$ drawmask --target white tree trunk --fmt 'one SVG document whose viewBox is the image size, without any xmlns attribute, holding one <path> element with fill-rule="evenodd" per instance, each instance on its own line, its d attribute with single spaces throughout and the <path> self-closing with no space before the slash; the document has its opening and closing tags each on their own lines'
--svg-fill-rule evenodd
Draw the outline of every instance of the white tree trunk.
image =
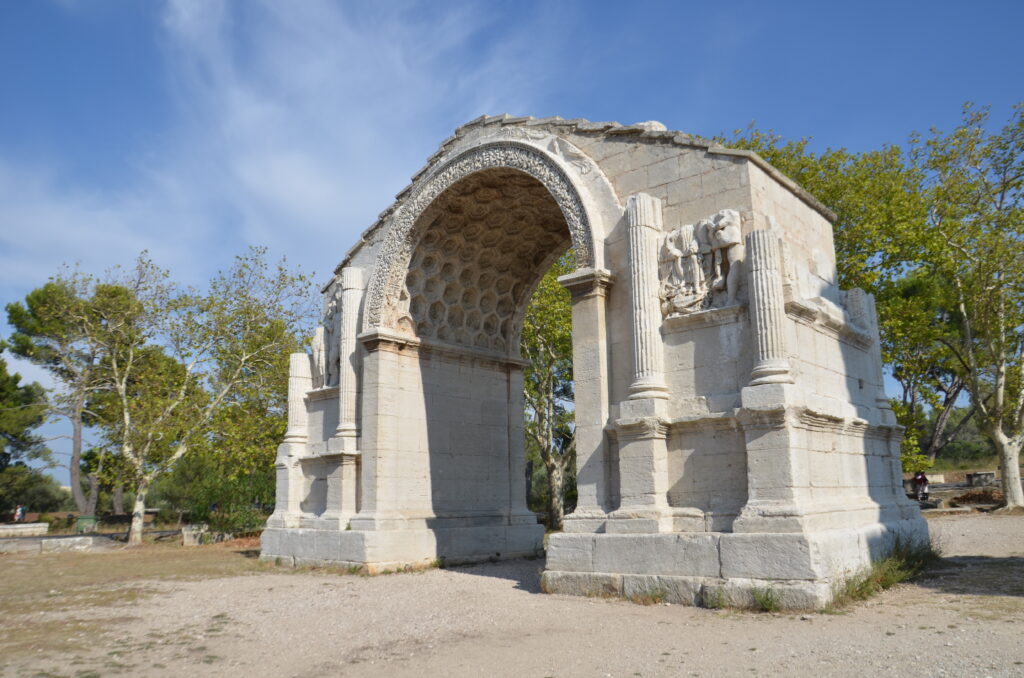
<svg viewBox="0 0 1024 678">
<path fill-rule="evenodd" d="M 553 530 L 562 530 L 564 515 L 564 475 L 566 460 L 553 454 L 545 463 L 549 484 L 549 501 L 548 505 L 549 521 L 548 529 Z"/>
<path fill-rule="evenodd" d="M 143 543 L 142 538 L 144 526 L 145 508 L 145 502 L 149 487 L 148 482 L 144 481 L 140 481 L 137 485 L 135 494 L 132 517 L 128 539 L 128 546 L 139 546 Z"/>
<path fill-rule="evenodd" d="M 1024 491 L 1021 484 L 1020 463 L 1021 441 L 1009 439 L 1002 431 L 995 431 L 991 436 L 999 454 L 1002 479 L 1002 487 L 1005 499 L 1005 508 L 1011 509 L 1016 508 L 1024 508 Z"/>
</svg>

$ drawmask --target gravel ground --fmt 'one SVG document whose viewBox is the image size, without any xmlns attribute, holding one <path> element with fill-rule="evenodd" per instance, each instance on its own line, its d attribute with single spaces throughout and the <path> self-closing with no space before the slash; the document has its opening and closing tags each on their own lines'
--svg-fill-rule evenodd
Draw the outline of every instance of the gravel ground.
<svg viewBox="0 0 1024 678">
<path fill-rule="evenodd" d="M 622 601 L 540 594 L 537 579 L 544 562 L 520 560 L 479 566 L 374 577 L 318 573 L 260 573 L 194 581 L 134 581 L 153 593 L 113 607 L 46 613 L 102 618 L 107 629 L 92 651 L 56 654 L 46 649 L 0 668 L 0 675 L 291 676 L 557 676 L 937 676 L 1024 676 L 1024 518 L 973 514 L 935 518 L 929 522 L 945 559 L 916 582 L 899 586 L 839 614 L 765 614 L 661 605 L 645 607 Z"/>
</svg>

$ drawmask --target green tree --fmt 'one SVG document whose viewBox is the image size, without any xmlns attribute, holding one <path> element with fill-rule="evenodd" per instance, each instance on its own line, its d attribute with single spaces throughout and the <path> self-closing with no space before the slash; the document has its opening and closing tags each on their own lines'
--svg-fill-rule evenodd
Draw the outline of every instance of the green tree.
<svg viewBox="0 0 1024 678">
<path fill-rule="evenodd" d="M 0 471 L 15 461 L 24 458 L 34 458 L 45 455 L 47 451 L 42 440 L 31 432 L 45 421 L 47 405 L 44 389 L 37 383 L 22 385 L 20 374 L 9 374 L 6 362 L 1 355 L 4 347 L 0 346 Z"/>
<path fill-rule="evenodd" d="M 52 478 L 40 471 L 27 467 L 21 462 L 17 462 L 0 470 L 0 513 L 7 514 L 16 506 L 20 504 L 30 510 L 41 512 L 61 510 L 65 508 L 69 497 Z"/>
<path fill-rule="evenodd" d="M 880 149 L 861 153 L 828 148 L 818 154 L 810 150 L 810 139 L 787 141 L 775 134 L 752 128 L 736 131 L 732 138 L 718 140 L 728 145 L 755 151 L 818 198 L 836 214 L 834 228 L 837 268 L 840 287 L 860 287 L 876 296 L 882 356 L 902 391 L 892 404 L 900 424 L 906 428 L 902 446 L 903 465 L 907 472 L 929 467 L 949 437 L 945 432 L 950 415 L 965 388 L 965 381 L 950 364 L 951 356 L 941 340 L 955 334 L 952 289 L 946 282 L 918 269 L 914 263 L 928 213 L 924 171 L 910 160 L 900 146 L 886 145 Z M 937 407 L 943 413 L 926 434 L 927 413 Z"/>
<path fill-rule="evenodd" d="M 79 512 L 90 515 L 94 513 L 98 494 L 98 479 L 94 476 L 88 476 L 90 491 L 88 496 L 82 487 L 83 432 L 89 421 L 88 403 L 91 397 L 107 387 L 97 366 L 103 356 L 91 329 L 95 321 L 90 309 L 91 278 L 76 271 L 62 270 L 56 277 L 27 295 L 24 304 L 16 302 L 7 305 L 8 322 L 14 329 L 9 341 L 11 352 L 41 366 L 49 372 L 60 386 L 49 396 L 49 412 L 65 418 L 71 423 L 71 453 L 68 466 L 72 496 Z"/>
<path fill-rule="evenodd" d="M 265 373 L 239 386 L 229 394 L 214 415 L 209 428 L 209 434 L 196 443 L 194 451 L 180 462 L 155 492 L 159 498 L 177 510 L 188 513 L 190 520 L 208 523 L 216 528 L 229 531 L 254 529 L 264 519 L 263 510 L 273 506 L 275 490 L 275 453 L 286 428 L 288 354 L 302 350 L 306 338 L 292 333 L 280 322 L 268 327 L 281 334 L 276 340 L 286 348 L 257 367 Z"/>
<path fill-rule="evenodd" d="M 937 279 L 948 280 L 952 286 L 959 331 L 955 340 L 944 340 L 968 388 L 979 425 L 993 443 L 999 456 L 1007 509 L 1024 508 L 1024 492 L 1021 485 L 1020 452 L 1024 442 L 1024 389 L 1022 385 L 1022 356 L 1024 352 L 1024 128 L 1024 103 L 1015 106 L 1009 122 L 997 131 L 989 131 L 989 110 L 965 106 L 963 122 L 948 134 L 934 129 L 927 138 L 914 137 L 912 160 L 927 179 L 928 225 L 916 242 L 919 266 Z"/>
<path fill-rule="evenodd" d="M 302 334 L 310 319 L 309 278 L 289 271 L 282 261 L 275 269 L 265 262 L 265 250 L 255 248 L 237 259 L 230 271 L 216 275 L 205 293 L 178 289 L 169 283 L 167 274 L 142 255 L 131 272 L 114 281 L 96 286 L 98 329 L 96 335 L 107 359 L 101 364 L 112 387 L 115 416 L 103 417 L 112 446 L 133 474 L 135 498 L 128 544 L 140 544 L 147 497 L 154 481 L 190 453 L 203 448 L 217 415 L 243 387 L 266 388 L 270 367 L 293 346 L 283 338 Z"/>
<path fill-rule="evenodd" d="M 548 483 L 548 513 L 550 529 L 561 529 L 564 515 L 567 476 L 574 470 L 576 456 L 572 370 L 571 300 L 568 292 L 558 283 L 557 277 L 573 271 L 571 251 L 561 257 L 542 278 L 525 313 L 521 342 L 521 353 L 528 362 L 524 372 L 525 412 L 525 428 L 528 448 L 537 454 L 545 469 Z"/>
</svg>

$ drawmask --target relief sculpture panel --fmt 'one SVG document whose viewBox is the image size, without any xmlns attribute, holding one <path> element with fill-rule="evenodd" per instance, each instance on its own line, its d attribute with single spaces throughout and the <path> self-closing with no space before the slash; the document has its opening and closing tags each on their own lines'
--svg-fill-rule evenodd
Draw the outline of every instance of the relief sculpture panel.
<svg viewBox="0 0 1024 678">
<path fill-rule="evenodd" d="M 662 314 L 667 317 L 680 316 L 715 307 L 736 305 L 744 254 L 739 212 L 725 208 L 712 216 L 692 224 L 684 224 L 665 234 L 662 239 L 659 256 L 660 296 Z"/>
</svg>

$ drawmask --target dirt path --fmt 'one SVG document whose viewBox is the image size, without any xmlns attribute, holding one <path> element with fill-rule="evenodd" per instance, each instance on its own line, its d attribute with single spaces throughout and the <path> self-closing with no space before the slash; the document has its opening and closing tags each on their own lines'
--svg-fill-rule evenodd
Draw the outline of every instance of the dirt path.
<svg viewBox="0 0 1024 678">
<path fill-rule="evenodd" d="M 98 675 L 195 676 L 543 676 L 741 676 L 764 675 L 851 676 L 1024 676 L 1024 517 L 958 516 L 932 520 L 932 529 L 947 558 L 924 578 L 889 591 L 842 614 L 776 615 L 663 606 L 644 607 L 621 601 L 544 595 L 538 589 L 539 560 L 377 577 L 275 571 L 232 552 L 160 551 L 140 578 L 126 577 L 109 568 L 121 561 L 93 559 L 138 557 L 118 554 L 77 555 L 78 561 L 48 556 L 0 561 L 16 581 L 21 567 L 32 567 L 38 574 L 62 572 L 57 589 L 5 592 L 1 608 L 7 625 L 50 632 L 0 638 L 0 675 L 94 676 Z M 99 584 L 104 568 L 120 581 L 116 587 Z M 183 568 L 161 573 L 175 557 L 185 559 Z M 203 580 L 171 579 L 188 575 L 189 561 Z"/>
</svg>

